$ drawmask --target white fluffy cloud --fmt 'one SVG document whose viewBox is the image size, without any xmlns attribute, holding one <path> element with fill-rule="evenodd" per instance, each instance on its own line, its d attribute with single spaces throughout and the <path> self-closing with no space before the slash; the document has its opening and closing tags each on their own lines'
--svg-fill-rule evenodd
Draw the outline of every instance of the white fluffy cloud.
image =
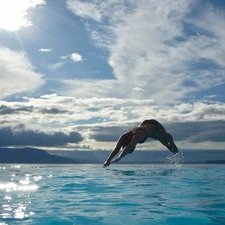
<svg viewBox="0 0 225 225">
<path fill-rule="evenodd" d="M 93 41 L 96 45 L 109 51 L 109 63 L 114 72 L 115 80 L 93 81 L 81 80 L 79 86 L 86 90 L 82 91 L 80 87 L 74 88 L 78 81 L 66 81 L 71 94 L 75 96 L 88 96 L 90 92 L 99 97 L 99 93 L 109 96 L 139 98 L 151 98 L 160 103 L 175 103 L 194 91 L 200 91 L 217 85 L 224 82 L 225 54 L 225 38 L 223 26 L 225 22 L 224 12 L 215 9 L 209 5 L 201 8 L 194 0 L 170 1 L 133 1 L 128 4 L 126 1 L 110 1 L 102 3 L 95 1 L 89 3 L 77 0 L 69 0 L 67 5 L 70 10 L 76 15 L 86 19 L 96 21 L 92 26 L 87 26 L 87 29 Z M 193 15 L 195 9 L 199 9 L 199 14 Z M 97 86 L 101 86 L 101 90 L 95 91 Z M 143 91 L 136 92 L 137 89 Z"/>
<path fill-rule="evenodd" d="M 53 50 L 50 48 L 41 48 L 39 49 L 38 50 L 38 51 L 43 52 L 51 52 Z"/>
<path fill-rule="evenodd" d="M 77 62 L 82 60 L 82 56 L 80 54 L 76 53 L 72 53 L 70 56 L 73 61 Z"/>
<path fill-rule="evenodd" d="M 64 60 L 68 58 L 70 58 L 75 62 L 81 61 L 82 60 L 82 56 L 78 53 L 74 53 L 67 55 L 59 57 Z"/>
<path fill-rule="evenodd" d="M 0 92 L 0 98 L 7 97 L 5 96 L 21 92 L 29 91 L 33 91 L 40 87 L 45 82 L 42 74 L 37 73 L 24 52 L 16 52 L 9 49 L 8 48 L 0 47 L 0 81 L 1 85 Z"/>
<path fill-rule="evenodd" d="M 104 126 L 112 125 L 123 126 L 134 123 L 138 123 L 147 118 L 156 118 L 163 122 L 185 122 L 196 121 L 221 120 L 225 120 L 225 104 L 216 102 L 206 102 L 184 103 L 178 104 L 173 107 L 160 107 L 156 105 L 153 100 L 148 100 L 108 98 L 79 98 L 63 96 L 53 95 L 45 95 L 38 98 L 24 98 L 24 102 L 12 102 L 0 101 L 0 115 L 10 115 L 9 122 L 10 124 L 13 120 L 15 114 L 15 121 L 30 121 L 30 125 L 34 119 L 36 124 L 42 125 L 47 129 L 60 128 L 65 126 L 65 129 L 69 129 L 74 126 L 97 124 Z M 45 126 L 48 124 L 52 124 L 54 126 Z M 24 113 L 26 113 L 26 118 L 24 117 Z"/>
</svg>

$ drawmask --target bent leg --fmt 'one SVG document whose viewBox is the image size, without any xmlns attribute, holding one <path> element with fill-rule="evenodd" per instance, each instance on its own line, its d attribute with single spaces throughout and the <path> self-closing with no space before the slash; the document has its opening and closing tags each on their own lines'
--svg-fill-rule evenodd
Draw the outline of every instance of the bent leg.
<svg viewBox="0 0 225 225">
<path fill-rule="evenodd" d="M 158 140 L 172 152 L 174 153 L 174 154 L 178 152 L 178 149 L 174 142 L 172 135 L 168 133 L 167 132 L 163 126 L 162 124 L 158 123 L 158 129 L 157 133 L 154 134 L 153 138 Z"/>
</svg>

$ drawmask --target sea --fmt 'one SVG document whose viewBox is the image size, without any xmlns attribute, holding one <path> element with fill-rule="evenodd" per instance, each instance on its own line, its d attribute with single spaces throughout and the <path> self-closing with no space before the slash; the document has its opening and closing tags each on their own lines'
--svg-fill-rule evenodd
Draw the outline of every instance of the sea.
<svg viewBox="0 0 225 225">
<path fill-rule="evenodd" d="M 106 168 L 102 168 L 102 164 L 47 165 L 25 164 L 18 165 L 0 164 L 1 179 L 0 180 L 0 225 L 31 225 L 134 225 L 221 225 L 225 224 L 225 165 L 186 165 L 182 164 L 182 160 L 174 158 L 168 158 L 166 163 L 157 165 L 147 164 L 113 164 Z"/>
</svg>

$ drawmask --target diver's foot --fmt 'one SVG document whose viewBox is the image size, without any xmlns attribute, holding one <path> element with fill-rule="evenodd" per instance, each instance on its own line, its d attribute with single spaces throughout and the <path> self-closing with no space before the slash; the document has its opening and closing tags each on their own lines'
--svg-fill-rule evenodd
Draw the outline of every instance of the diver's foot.
<svg viewBox="0 0 225 225">
<path fill-rule="evenodd" d="M 176 154 L 178 151 L 178 149 L 175 144 L 170 144 L 169 142 L 169 147 L 168 148 L 172 153 Z"/>
<path fill-rule="evenodd" d="M 173 148 L 174 152 L 174 154 L 178 153 L 178 149 L 175 145 Z"/>
<path fill-rule="evenodd" d="M 178 152 L 178 148 L 173 148 L 171 145 L 167 148 L 174 154 L 176 154 Z"/>
</svg>

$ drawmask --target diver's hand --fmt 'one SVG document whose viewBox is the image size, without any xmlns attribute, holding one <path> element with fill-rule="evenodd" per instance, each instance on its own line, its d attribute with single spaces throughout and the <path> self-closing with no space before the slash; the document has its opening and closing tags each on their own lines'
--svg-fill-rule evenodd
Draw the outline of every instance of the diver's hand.
<svg viewBox="0 0 225 225">
<path fill-rule="evenodd" d="M 110 165 L 110 161 L 106 160 L 104 164 L 103 163 L 103 168 L 104 168 Z"/>
</svg>

